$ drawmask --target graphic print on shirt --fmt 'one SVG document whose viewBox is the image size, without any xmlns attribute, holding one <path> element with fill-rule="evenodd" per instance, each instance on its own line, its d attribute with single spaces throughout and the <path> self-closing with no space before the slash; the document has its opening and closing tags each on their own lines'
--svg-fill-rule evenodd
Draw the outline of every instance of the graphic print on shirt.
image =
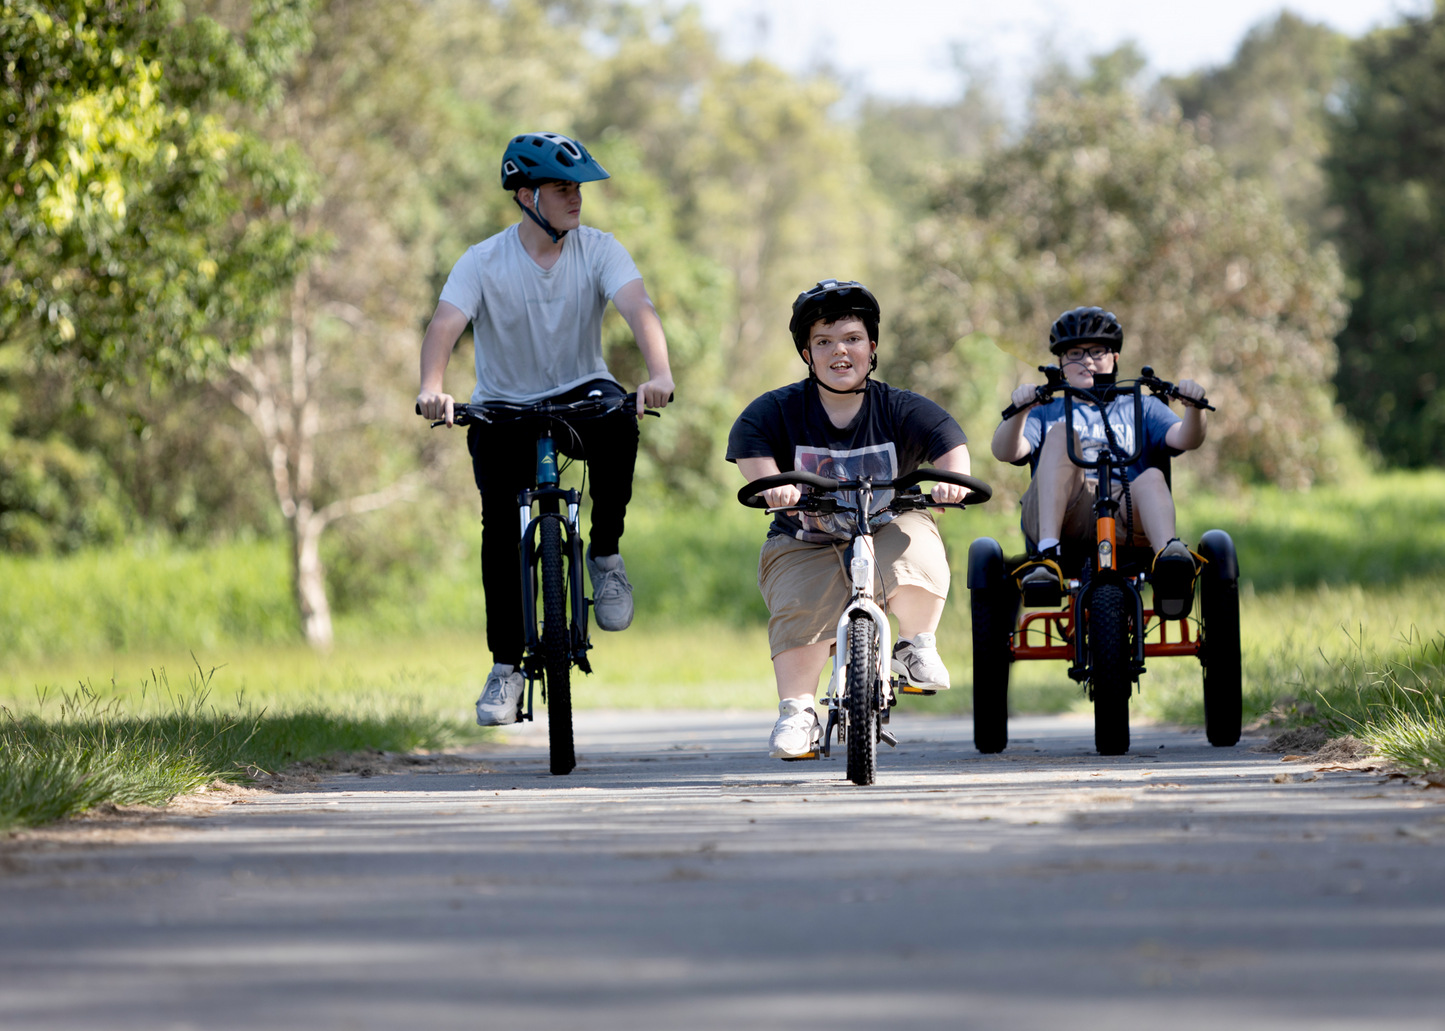
<svg viewBox="0 0 1445 1031">
<path fill-rule="evenodd" d="M 1080 440 L 1080 457 L 1089 462 L 1095 461 L 1107 445 L 1108 440 L 1098 407 L 1077 403 L 1073 408 L 1073 427 Z M 1113 431 L 1116 443 L 1125 455 L 1132 453 L 1135 445 L 1134 403 L 1132 398 L 1122 398 L 1108 405 L 1109 424 Z M 1097 472 L 1089 469 L 1085 476 L 1091 480 L 1097 479 Z M 1044 426 L 1045 436 L 1050 426 Z"/>
<path fill-rule="evenodd" d="M 794 469 L 838 480 L 851 480 L 866 476 L 876 480 L 892 481 L 899 474 L 896 445 L 890 442 L 856 449 L 840 450 L 799 445 L 795 446 Z M 840 513 L 823 516 L 802 515 L 803 530 L 797 535 L 801 539 L 816 542 L 822 542 L 835 539 L 851 540 L 854 535 L 855 520 L 851 514 Z M 875 491 L 870 517 L 875 515 L 889 504 L 894 494 L 892 490 Z M 840 491 L 829 494 L 851 510 L 856 503 L 856 491 Z M 892 520 L 892 513 L 885 513 L 883 518 L 870 519 L 875 528 Z"/>
</svg>

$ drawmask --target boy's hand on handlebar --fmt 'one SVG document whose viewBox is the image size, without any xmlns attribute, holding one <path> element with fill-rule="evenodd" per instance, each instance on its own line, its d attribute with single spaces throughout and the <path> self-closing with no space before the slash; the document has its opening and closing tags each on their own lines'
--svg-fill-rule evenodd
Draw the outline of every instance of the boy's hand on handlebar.
<svg viewBox="0 0 1445 1031">
<path fill-rule="evenodd" d="M 1011 395 L 1011 404 L 1021 411 L 1033 405 L 1038 399 L 1037 392 L 1039 388 L 1033 384 L 1025 384 L 1016 388 Z"/>
<path fill-rule="evenodd" d="M 674 392 L 675 384 L 670 376 L 664 375 L 650 379 L 639 385 L 636 392 L 636 415 L 641 418 L 646 408 L 660 409 L 666 407 Z"/>
<path fill-rule="evenodd" d="M 444 420 L 447 426 L 454 426 L 454 398 L 449 394 L 427 390 L 423 390 L 418 395 L 416 401 L 422 416 L 432 420 Z"/>
<path fill-rule="evenodd" d="M 1205 390 L 1203 386 L 1192 380 L 1186 379 L 1180 381 L 1176 386 L 1177 393 L 1183 397 L 1193 400 L 1199 400 L 1205 398 Z"/>
<path fill-rule="evenodd" d="M 802 496 L 802 490 L 797 485 L 785 485 L 767 489 L 762 495 L 766 501 L 769 508 L 779 508 L 794 504 L 799 501 Z M 792 515 L 797 515 L 796 509 L 791 509 L 785 514 Z"/>
</svg>

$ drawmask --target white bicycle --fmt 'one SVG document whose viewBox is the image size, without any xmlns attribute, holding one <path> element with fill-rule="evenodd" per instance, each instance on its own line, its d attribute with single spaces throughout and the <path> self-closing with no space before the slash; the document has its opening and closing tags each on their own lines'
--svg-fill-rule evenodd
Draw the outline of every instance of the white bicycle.
<svg viewBox="0 0 1445 1031">
<path fill-rule="evenodd" d="M 844 556 L 851 580 L 851 595 L 837 623 L 833 673 L 823 699 L 829 713 L 819 754 L 829 756 L 833 731 L 847 748 L 847 778 L 858 786 L 875 783 L 878 741 L 896 747 L 896 738 L 884 728 L 900 693 L 933 694 L 891 676 L 890 658 L 892 651 L 891 628 L 874 592 L 876 561 L 873 528 L 883 514 L 937 508 L 964 509 L 990 500 L 992 487 L 969 475 L 923 467 L 896 480 L 837 480 L 802 471 L 773 474 L 748 483 L 737 493 L 740 503 L 772 513 L 787 511 L 813 515 L 852 514 L 855 534 Z M 939 503 L 917 486 L 923 481 L 945 482 L 965 487 L 969 492 L 960 503 Z M 761 494 L 774 487 L 791 485 L 808 489 L 797 502 L 770 509 Z M 896 492 L 888 504 L 873 512 L 874 493 L 887 490 Z M 830 495 L 852 491 L 851 506 Z"/>
</svg>

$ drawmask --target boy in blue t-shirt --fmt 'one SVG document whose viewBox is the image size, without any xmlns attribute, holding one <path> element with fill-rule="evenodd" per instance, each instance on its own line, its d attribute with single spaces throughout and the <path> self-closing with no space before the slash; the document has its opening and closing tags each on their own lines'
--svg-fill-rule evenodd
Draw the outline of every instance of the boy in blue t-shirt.
<svg viewBox="0 0 1445 1031">
<path fill-rule="evenodd" d="M 1022 500 L 1022 527 L 1036 565 L 1024 572 L 1021 585 L 1063 578 L 1058 566 L 1062 538 L 1091 540 L 1095 530 L 1093 510 L 1097 492 L 1097 475 L 1074 464 L 1067 455 L 1063 398 L 1037 405 L 1034 385 L 1026 384 L 1015 389 L 1011 401 L 1022 410 L 1000 424 L 992 439 L 992 454 L 1001 461 L 1031 465 L 1032 481 Z M 1193 584 L 1194 557 L 1176 535 L 1175 507 L 1163 469 L 1170 458 L 1201 446 L 1207 427 L 1205 410 L 1188 405 L 1182 418 L 1155 396 L 1142 397 L 1144 446 L 1139 460 L 1127 469 L 1135 523 L 1133 538 L 1122 543 L 1152 546 L 1155 553 L 1154 580 L 1156 596 L 1181 594 Z M 1086 390 L 1094 386 L 1094 375 L 1113 375 L 1122 343 L 1122 328 L 1116 316 L 1097 307 L 1082 307 L 1063 313 L 1050 330 L 1050 351 L 1059 357 L 1062 372 L 1069 385 Z M 1073 404 L 1073 430 L 1079 455 L 1091 460 L 1108 441 L 1098 407 Z M 1126 452 L 1134 451 L 1134 397 L 1120 397 L 1105 406 L 1117 444 Z M 1203 398 L 1204 388 L 1192 380 L 1182 380 L 1177 387 L 1186 397 Z M 1122 485 L 1115 481 L 1111 490 L 1116 500 L 1122 495 Z"/>
</svg>

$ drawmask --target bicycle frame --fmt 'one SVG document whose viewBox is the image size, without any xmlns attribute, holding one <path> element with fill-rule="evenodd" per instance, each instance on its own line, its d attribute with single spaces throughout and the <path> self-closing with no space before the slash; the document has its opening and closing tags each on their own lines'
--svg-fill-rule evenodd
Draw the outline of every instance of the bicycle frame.
<svg viewBox="0 0 1445 1031">
<path fill-rule="evenodd" d="M 841 717 L 843 697 L 838 685 L 847 683 L 846 671 L 851 663 L 849 632 L 852 619 L 860 614 L 872 620 L 878 635 L 876 682 L 882 684 L 885 692 L 879 714 L 880 721 L 885 722 L 892 706 L 896 704 L 896 693 L 893 689 L 889 660 L 892 650 L 890 625 L 884 612 L 874 599 L 873 587 L 877 561 L 874 540 L 867 514 L 872 505 L 873 490 L 868 480 L 862 479 L 857 494 L 856 525 L 861 529 L 849 546 L 852 556 L 850 563 L 851 596 L 836 626 L 833 671 L 824 699 L 829 715 L 821 746 L 822 755 L 829 756 L 833 728 L 846 725 Z M 879 737 L 891 746 L 896 745 L 896 739 L 885 730 Z"/>
<path fill-rule="evenodd" d="M 528 685 L 526 703 L 521 719 L 533 720 L 533 686 L 541 676 L 541 635 L 538 628 L 535 579 L 538 531 L 545 520 L 555 520 L 562 526 L 568 559 L 568 584 L 572 615 L 569 628 L 570 658 L 584 673 L 592 672 L 586 653 L 591 647 L 587 624 L 588 604 L 580 571 L 583 567 L 582 541 L 578 520 L 581 496 L 577 489 L 563 489 L 558 486 L 557 448 L 550 427 L 543 427 L 537 440 L 536 487 L 518 492 L 521 559 L 519 567 L 522 584 L 522 616 L 526 650 L 523 666 Z M 539 506 L 538 515 L 533 515 L 533 505 Z M 565 502 L 565 516 L 559 511 Z"/>
</svg>

